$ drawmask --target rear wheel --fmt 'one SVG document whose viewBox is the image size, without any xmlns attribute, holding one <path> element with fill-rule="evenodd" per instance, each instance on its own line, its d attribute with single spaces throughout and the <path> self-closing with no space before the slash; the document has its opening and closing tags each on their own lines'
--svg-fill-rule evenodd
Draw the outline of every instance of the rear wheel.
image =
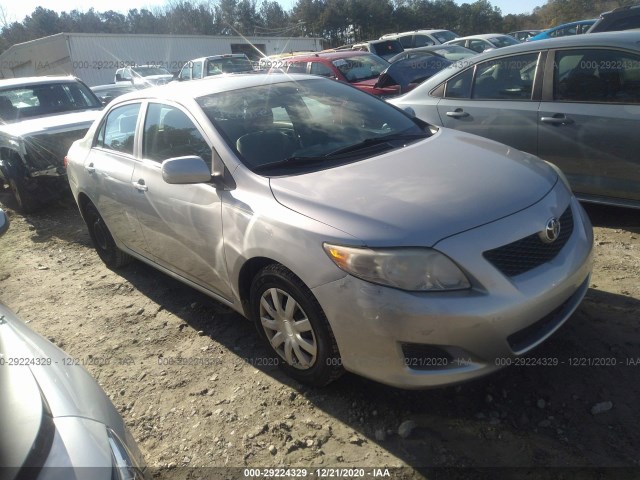
<svg viewBox="0 0 640 480">
<path fill-rule="evenodd" d="M 104 221 L 93 204 L 89 203 L 85 208 L 84 213 L 84 218 L 88 228 L 89 233 L 97 253 L 105 264 L 111 268 L 117 268 L 129 263 L 132 259 L 129 255 L 122 251 L 117 247 L 109 230 Z"/>
<path fill-rule="evenodd" d="M 250 299 L 252 316 L 261 335 L 266 341 L 270 350 L 279 361 L 279 365 L 287 374 L 300 382 L 314 386 L 324 386 L 337 378 L 343 373 L 338 348 L 327 319 L 316 299 L 306 285 L 296 276 L 282 265 L 272 264 L 261 270 L 253 280 Z"/>
</svg>

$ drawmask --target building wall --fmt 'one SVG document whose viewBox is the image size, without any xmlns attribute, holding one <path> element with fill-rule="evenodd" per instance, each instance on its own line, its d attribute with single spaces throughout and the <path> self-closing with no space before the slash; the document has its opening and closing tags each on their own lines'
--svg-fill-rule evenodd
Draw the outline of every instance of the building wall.
<svg viewBox="0 0 640 480">
<path fill-rule="evenodd" d="M 183 64 L 192 59 L 208 55 L 231 53 L 242 50 L 253 44 L 256 58 L 263 54 L 268 55 L 292 51 L 317 51 L 322 49 L 321 39 L 307 38 L 263 37 L 197 36 L 90 34 L 59 34 L 13 46 L 0 56 L 0 71 L 3 77 L 31 76 L 69 74 L 77 76 L 90 86 L 113 83 L 116 68 L 134 64 L 143 65 L 150 64 L 164 67 L 173 72 L 179 71 Z"/>
</svg>

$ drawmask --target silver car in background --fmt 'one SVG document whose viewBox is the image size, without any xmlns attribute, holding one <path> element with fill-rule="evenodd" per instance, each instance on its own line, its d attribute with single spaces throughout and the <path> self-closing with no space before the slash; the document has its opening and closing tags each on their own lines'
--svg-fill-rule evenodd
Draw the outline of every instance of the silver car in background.
<svg viewBox="0 0 640 480">
<path fill-rule="evenodd" d="M 489 138 L 538 156 L 559 166 L 566 175 L 576 195 L 584 201 L 640 208 L 640 135 L 640 46 L 637 32 L 613 32 L 594 35 L 579 35 L 517 45 L 466 59 L 430 78 L 414 90 L 389 102 L 403 109 L 409 108 L 424 121 Z"/>
<path fill-rule="evenodd" d="M 51 343 L 31 330 L 10 310 L 0 302 L 0 470 L 3 480 L 25 479 L 50 480 L 84 479 L 89 480 L 135 480 L 145 478 L 144 461 L 131 435 L 114 406 L 96 382 L 80 364 Z M 8 229 L 8 218 L 0 208 L 0 236 Z"/>
<path fill-rule="evenodd" d="M 398 387 L 421 388 L 463 381 L 494 371 L 504 364 L 503 358 L 524 354 L 548 338 L 576 309 L 589 285 L 593 240 L 591 224 L 558 169 L 532 156 L 486 139 L 428 125 L 378 99 L 342 83 L 307 75 L 258 75 L 207 79 L 144 90 L 115 99 L 82 140 L 75 142 L 68 154 L 68 179 L 97 251 L 107 265 L 118 268 L 133 256 L 211 296 L 254 321 L 271 352 L 288 375 L 311 385 L 324 385 L 346 370 Z"/>
</svg>

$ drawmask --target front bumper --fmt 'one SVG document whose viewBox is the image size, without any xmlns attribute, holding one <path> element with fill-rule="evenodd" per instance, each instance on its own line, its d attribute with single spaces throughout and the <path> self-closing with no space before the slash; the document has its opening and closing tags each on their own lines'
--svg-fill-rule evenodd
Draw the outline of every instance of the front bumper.
<svg viewBox="0 0 640 480">
<path fill-rule="evenodd" d="M 563 324 L 578 306 L 588 289 L 592 260 L 593 234 L 591 224 L 579 203 L 562 188 L 555 188 L 545 199 L 521 212 L 441 241 L 435 247 L 458 263 L 470 278 L 473 288 L 465 291 L 434 293 L 408 292 L 372 284 L 351 276 L 317 287 L 313 291 L 324 310 L 333 330 L 345 369 L 386 384 L 404 388 L 426 388 L 462 382 L 490 373 L 507 364 L 506 360 L 525 353 L 541 343 Z M 508 278 L 484 258 L 481 253 L 536 232 L 547 218 L 560 215 L 569 204 L 573 211 L 574 229 L 566 244 L 555 258 L 527 272 Z"/>
</svg>

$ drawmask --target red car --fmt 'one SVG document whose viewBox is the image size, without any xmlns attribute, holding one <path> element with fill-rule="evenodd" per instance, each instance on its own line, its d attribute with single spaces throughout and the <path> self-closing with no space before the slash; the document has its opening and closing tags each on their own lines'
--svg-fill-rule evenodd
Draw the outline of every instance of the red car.
<svg viewBox="0 0 640 480">
<path fill-rule="evenodd" d="M 388 97 L 400 95 L 400 85 L 394 85 L 380 86 L 379 81 L 380 74 L 389 67 L 390 63 L 376 55 L 367 52 L 353 51 L 339 51 L 326 53 L 313 53 L 270 61 L 266 59 L 260 63 L 267 67 L 285 70 L 289 73 L 304 73 L 323 76 L 350 84 L 357 88 L 373 95 Z"/>
</svg>

